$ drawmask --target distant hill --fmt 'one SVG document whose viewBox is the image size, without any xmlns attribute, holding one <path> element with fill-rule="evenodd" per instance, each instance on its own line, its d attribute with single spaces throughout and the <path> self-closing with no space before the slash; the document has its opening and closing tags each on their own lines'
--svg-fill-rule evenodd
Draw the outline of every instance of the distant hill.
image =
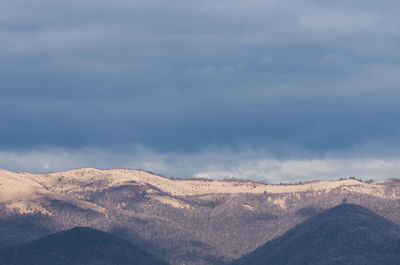
<svg viewBox="0 0 400 265">
<path fill-rule="evenodd" d="M 343 204 L 325 211 L 313 217 L 285 233 L 281 236 L 271 241 L 260 247 L 231 264 L 234 265 L 306 265 L 338 265 L 342 264 L 350 265 L 354 264 L 373 265 L 379 265 L 384 264 L 389 265 L 400 264 L 400 226 L 399 226 L 363 207 L 350 204 Z"/>
<path fill-rule="evenodd" d="M 34 241 L 0 250 L 0 264 L 3 265 L 167 265 L 167 264 L 128 242 L 112 236 L 107 233 L 89 228 L 80 227 L 50 235 Z"/>
<path fill-rule="evenodd" d="M 12 172 L 0 169 L 0 248 L 25 243 L 47 235 L 77 227 L 89 227 L 103 231 L 126 240 L 172 265 L 222 265 L 237 259 L 319 213 L 345 201 L 365 207 L 400 225 L 400 179 L 389 179 L 371 183 L 363 182 L 353 178 L 337 180 L 317 180 L 304 183 L 290 184 L 270 184 L 234 179 L 218 180 L 194 179 L 176 179 L 166 178 L 143 170 L 82 168 L 62 172 L 35 174 L 23 172 Z"/>
</svg>

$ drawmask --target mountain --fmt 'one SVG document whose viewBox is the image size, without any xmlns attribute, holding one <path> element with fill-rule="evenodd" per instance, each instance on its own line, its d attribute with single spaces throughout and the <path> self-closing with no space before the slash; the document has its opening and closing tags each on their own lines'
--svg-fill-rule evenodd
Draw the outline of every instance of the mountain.
<svg viewBox="0 0 400 265">
<path fill-rule="evenodd" d="M 24 265 L 28 264 L 33 265 L 169 265 L 159 259 L 126 241 L 110 235 L 107 233 L 89 228 L 79 227 L 73 229 L 50 235 L 40 239 L 24 244 L 6 248 L 0 251 L 0 265 Z"/>
<path fill-rule="evenodd" d="M 305 183 L 277 185 L 232 179 L 224 180 L 190 179 L 170 179 L 143 170 L 82 168 L 61 172 L 38 174 L 0 170 L 0 248 L 34 240 L 49 234 L 81 226 L 89 227 L 107 232 L 130 242 L 174 265 L 208 265 L 223 264 L 234 260 L 275 238 L 304 221 L 327 209 L 339 204 L 345 199 L 350 203 L 361 205 L 400 225 L 400 180 L 391 179 L 368 184 L 355 179 L 347 179 L 328 181 L 317 180 Z"/>
<path fill-rule="evenodd" d="M 348 265 L 357 264 L 372 265 L 391 264 L 400 264 L 400 226 L 395 224 L 365 208 L 356 205 L 348 204 L 343 204 L 325 211 L 313 217 L 285 233 L 281 236 L 267 243 L 236 261 L 231 265 L 266 265 L 270 264 L 279 265 L 297 265 L 301 264 L 314 265 L 337 265 L 344 264 Z"/>
</svg>

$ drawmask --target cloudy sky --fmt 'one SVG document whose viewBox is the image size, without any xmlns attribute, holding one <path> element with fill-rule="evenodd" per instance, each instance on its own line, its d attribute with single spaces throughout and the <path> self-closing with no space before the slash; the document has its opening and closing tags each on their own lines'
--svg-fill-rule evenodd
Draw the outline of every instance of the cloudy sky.
<svg viewBox="0 0 400 265">
<path fill-rule="evenodd" d="M 78 0 L 45 1 L 14 0 L 0 2 L 0 168 L 17 171 L 43 172 L 88 166 L 102 168 L 119 167 L 140 168 L 175 177 L 240 177 L 274 182 L 321 178 L 329 179 L 350 176 L 379 179 L 400 176 L 400 33 L 399 1 L 305 0 L 211 0 L 196 1 L 178 0 Z"/>
</svg>

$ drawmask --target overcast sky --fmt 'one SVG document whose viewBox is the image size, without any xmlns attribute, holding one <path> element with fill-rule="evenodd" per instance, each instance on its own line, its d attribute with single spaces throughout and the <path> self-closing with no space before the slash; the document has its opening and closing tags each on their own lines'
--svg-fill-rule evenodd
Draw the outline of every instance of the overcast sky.
<svg viewBox="0 0 400 265">
<path fill-rule="evenodd" d="M 119 167 L 142 168 L 168 176 L 181 177 L 197 176 L 218 178 L 233 177 L 249 178 L 273 182 L 320 178 L 330 179 L 345 176 L 375 179 L 400 176 L 400 33 L 400 1 L 256 0 L 242 1 L 232 0 L 174 1 L 76 0 L 46 1 L 15 0 L 0 2 L 0 168 L 17 171 L 43 172 L 90 166 L 100 168 Z"/>
</svg>

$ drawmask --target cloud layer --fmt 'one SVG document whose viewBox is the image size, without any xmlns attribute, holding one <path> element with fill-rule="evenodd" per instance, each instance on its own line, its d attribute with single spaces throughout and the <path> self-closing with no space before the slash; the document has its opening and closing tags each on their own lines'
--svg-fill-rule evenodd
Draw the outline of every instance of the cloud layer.
<svg viewBox="0 0 400 265">
<path fill-rule="evenodd" d="M 65 150 L 55 150 L 44 152 L 37 151 L 22 153 L 6 153 L 0 152 L 0 158 L 3 166 L 10 170 L 42 173 L 43 172 L 51 172 L 83 167 L 112 168 L 118 167 L 142 169 L 160 173 L 167 177 L 179 177 L 184 178 L 188 177 L 217 179 L 236 178 L 249 179 L 271 183 L 306 181 L 320 179 L 337 179 L 343 177 L 357 177 L 365 180 L 372 179 L 378 180 L 387 178 L 398 177 L 398 170 L 400 166 L 400 159 L 390 158 L 332 158 L 296 159 L 282 160 L 264 157 L 265 153 L 250 150 L 239 152 L 227 150 L 221 150 L 217 152 L 208 151 L 203 153 L 189 154 L 159 154 L 140 148 L 136 148 L 127 153 L 119 152 L 106 152 L 100 149 L 87 149 L 76 152 L 69 152 Z"/>
<path fill-rule="evenodd" d="M 183 176 L 242 171 L 240 165 L 269 169 L 263 161 L 282 163 L 301 161 L 313 168 L 307 161 L 324 161 L 339 166 L 342 160 L 357 161 L 394 161 L 400 157 L 399 89 L 400 77 L 399 19 L 396 11 L 400 6 L 397 1 L 386 1 L 384 5 L 373 1 L 320 1 L 312 0 L 224 1 L 90 1 L 37 1 L 17 0 L 0 3 L 0 150 L 3 155 L 0 167 L 39 170 L 40 166 L 26 166 L 33 161 L 38 164 L 55 163 L 49 168 L 65 168 L 58 157 L 64 154 L 82 154 L 95 149 L 99 154 L 86 162 L 101 167 L 119 166 L 118 160 L 127 161 L 133 157 L 148 164 L 155 164 L 167 157 L 179 159 L 189 166 L 165 163 L 162 167 L 153 167 L 164 173 Z M 235 155 L 236 164 L 226 162 L 212 163 L 217 154 L 226 154 L 226 150 Z M 293 178 L 285 171 L 277 171 L 274 180 Z M 71 158 L 67 164 L 71 167 L 81 166 L 80 161 Z M 12 162 L 14 154 L 31 154 L 24 163 L 21 155 Z M 387 172 L 384 165 L 381 170 L 373 171 L 375 178 Z M 327 166 L 335 176 L 340 174 L 331 166 Z M 31 160 L 36 152 L 41 159 Z M 198 158 L 208 167 L 199 166 Z M 115 157 L 102 158 L 108 153 Z M 139 163 L 125 163 L 136 167 Z M 365 175 L 366 171 L 358 170 L 359 174 Z M 137 147 L 143 151 L 137 156 Z"/>
</svg>

